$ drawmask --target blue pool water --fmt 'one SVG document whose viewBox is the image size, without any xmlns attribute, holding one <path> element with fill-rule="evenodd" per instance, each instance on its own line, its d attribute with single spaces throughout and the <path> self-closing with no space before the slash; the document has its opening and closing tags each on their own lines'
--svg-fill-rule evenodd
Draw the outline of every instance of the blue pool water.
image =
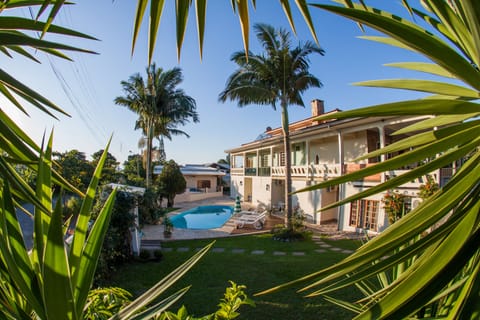
<svg viewBox="0 0 480 320">
<path fill-rule="evenodd" d="M 193 229 L 209 229 L 218 228 L 224 225 L 226 221 L 230 218 L 233 212 L 233 207 L 230 206 L 215 205 L 211 206 L 199 206 L 183 212 L 171 218 L 174 228 Z"/>
</svg>

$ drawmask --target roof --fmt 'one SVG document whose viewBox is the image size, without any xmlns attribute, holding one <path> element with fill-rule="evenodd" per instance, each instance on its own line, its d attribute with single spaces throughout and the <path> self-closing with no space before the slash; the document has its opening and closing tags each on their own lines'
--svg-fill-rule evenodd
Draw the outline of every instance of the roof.
<svg viewBox="0 0 480 320">
<path fill-rule="evenodd" d="M 186 164 L 188 165 L 180 166 L 180 170 L 183 175 L 185 176 L 190 175 L 217 176 L 223 176 L 226 174 L 225 173 L 214 168 L 205 166 L 203 165 L 196 165 Z M 156 165 L 153 172 L 155 174 L 160 174 L 163 168 L 164 167 L 160 165 Z"/>
<path fill-rule="evenodd" d="M 106 184 L 113 188 L 117 188 L 122 191 L 129 193 L 139 194 L 143 195 L 145 191 L 145 188 L 133 186 L 126 185 L 114 183 L 113 183 Z"/>
</svg>

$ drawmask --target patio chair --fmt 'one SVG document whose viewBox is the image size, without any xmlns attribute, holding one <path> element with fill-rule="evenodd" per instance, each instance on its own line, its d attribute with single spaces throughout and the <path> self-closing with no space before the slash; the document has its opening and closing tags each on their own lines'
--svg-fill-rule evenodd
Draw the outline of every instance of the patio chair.
<svg viewBox="0 0 480 320">
<path fill-rule="evenodd" d="M 266 211 L 265 211 L 261 213 L 249 212 L 248 214 L 244 214 L 239 217 L 235 218 L 234 221 L 237 228 L 242 228 L 246 225 L 252 225 L 255 229 L 260 230 L 263 228 L 266 218 Z"/>
</svg>

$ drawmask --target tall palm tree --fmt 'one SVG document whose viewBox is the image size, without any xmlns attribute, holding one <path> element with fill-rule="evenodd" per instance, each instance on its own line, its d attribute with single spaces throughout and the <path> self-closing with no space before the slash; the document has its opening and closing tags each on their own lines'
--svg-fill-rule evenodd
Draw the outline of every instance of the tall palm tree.
<svg viewBox="0 0 480 320">
<path fill-rule="evenodd" d="M 188 137 L 188 134 L 176 127 L 187 124 L 191 119 L 194 123 L 199 121 L 195 100 L 176 87 L 183 81 L 182 73 L 180 68 L 175 68 L 165 71 L 161 68 L 156 68 L 155 63 L 146 68 L 147 78 L 146 80 L 138 73 L 131 76 L 128 81 L 122 81 L 121 83 L 125 96 L 120 96 L 114 99 L 117 105 L 124 106 L 138 114 L 138 118 L 135 124 L 135 129 L 141 129 L 143 134 L 146 138 L 146 186 L 149 187 L 151 183 L 151 166 L 153 138 L 162 136 L 171 139 L 172 135 L 184 135 Z"/>
<path fill-rule="evenodd" d="M 229 100 L 238 102 L 238 106 L 242 107 L 250 104 L 271 105 L 274 109 L 280 103 L 284 144 L 286 176 L 285 191 L 286 199 L 285 203 L 286 209 L 285 224 L 288 229 L 292 229 L 292 186 L 290 169 L 291 165 L 291 159 L 289 125 L 288 107 L 292 105 L 305 106 L 300 94 L 312 87 L 321 87 L 321 81 L 309 72 L 310 63 L 309 55 L 315 53 L 323 55 L 324 51 L 310 41 L 292 48 L 290 33 L 282 29 L 275 30 L 272 26 L 264 24 L 255 24 L 254 29 L 258 39 L 266 52 L 259 54 L 249 53 L 247 58 L 245 51 L 240 51 L 233 54 L 231 60 L 237 64 L 239 68 L 228 78 L 225 89 L 219 94 L 219 100 L 223 102 Z"/>
</svg>

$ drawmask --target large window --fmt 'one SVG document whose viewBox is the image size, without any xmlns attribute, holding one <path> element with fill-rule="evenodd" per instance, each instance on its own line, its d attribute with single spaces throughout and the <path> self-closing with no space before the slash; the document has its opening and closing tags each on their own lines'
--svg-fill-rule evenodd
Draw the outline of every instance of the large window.
<svg viewBox="0 0 480 320">
<path fill-rule="evenodd" d="M 350 226 L 377 231 L 377 223 L 379 208 L 379 201 L 373 200 L 358 200 L 351 203 L 350 222 Z"/>
<path fill-rule="evenodd" d="M 211 181 L 209 180 L 198 180 L 197 183 L 197 188 L 200 189 L 211 188 Z"/>
<path fill-rule="evenodd" d="M 243 155 L 235 155 L 232 157 L 233 163 L 233 168 L 243 168 L 244 164 L 244 160 Z"/>
</svg>

